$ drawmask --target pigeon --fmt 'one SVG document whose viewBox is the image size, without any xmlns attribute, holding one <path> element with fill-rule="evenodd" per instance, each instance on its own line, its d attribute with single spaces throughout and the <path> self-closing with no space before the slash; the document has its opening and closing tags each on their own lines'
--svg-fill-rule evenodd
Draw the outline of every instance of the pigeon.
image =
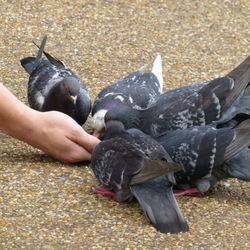
<svg viewBox="0 0 250 250">
<path fill-rule="evenodd" d="M 126 201 L 130 201 L 135 197 L 141 206 L 146 216 L 151 222 L 156 229 L 163 233 L 174 233 L 185 232 L 189 230 L 188 225 L 177 203 L 172 190 L 172 185 L 175 181 L 173 177 L 173 172 L 180 170 L 182 166 L 173 162 L 163 147 L 151 138 L 138 135 L 133 135 L 125 131 L 123 124 L 118 121 L 111 121 L 106 124 L 106 133 L 103 141 L 94 148 L 91 161 L 91 167 L 96 177 L 104 187 L 110 189 L 115 192 L 115 197 L 118 202 Z"/>
<path fill-rule="evenodd" d="M 28 57 L 24 58 L 20 61 L 22 66 L 29 75 L 28 88 L 28 100 L 30 107 L 39 111 L 49 111 L 53 110 L 62 112 L 72 117 L 81 127 L 85 122 L 91 110 L 91 102 L 88 90 L 84 84 L 70 69 L 66 67 L 64 63 L 48 54 L 44 49 L 47 38 L 45 35 L 36 57 Z M 47 59 L 42 57 L 43 52 Z"/>
<path fill-rule="evenodd" d="M 174 174 L 176 182 L 176 187 L 180 189 L 187 189 L 195 187 L 203 194 L 215 186 L 221 179 L 234 178 L 250 181 L 250 167 L 249 162 L 250 156 L 248 147 L 250 146 L 250 119 L 241 122 L 236 128 L 226 127 L 218 129 L 211 125 L 196 126 L 182 130 L 168 131 L 154 138 L 158 142 L 166 149 L 173 161 L 184 166 L 184 168 Z"/>
<path fill-rule="evenodd" d="M 133 108 L 142 109 L 146 108 L 152 105 L 157 100 L 159 96 L 162 92 L 163 87 L 162 64 L 161 56 L 157 55 L 153 63 L 153 66 L 150 72 L 144 73 L 148 65 L 143 66 L 142 68 L 137 71 L 130 74 L 124 78 L 113 84 L 103 89 L 98 95 L 95 99 L 92 110 L 93 123 L 92 125 L 94 133 L 97 135 L 104 129 L 105 125 L 104 121 L 104 117 L 108 110 L 112 109 L 113 106 L 118 108 L 122 106 L 128 106 Z"/>
<path fill-rule="evenodd" d="M 206 82 L 183 87 L 169 91 L 161 95 L 155 103 L 148 108 L 141 110 L 135 109 L 127 106 L 119 107 L 114 107 L 105 114 L 104 121 L 117 120 L 122 121 L 126 129 L 133 128 L 137 128 L 147 134 L 154 136 L 156 136 L 168 130 L 186 129 L 190 127 L 210 124 L 215 121 L 219 120 L 223 115 L 234 103 L 240 95 L 241 96 L 248 85 L 250 80 L 250 55 L 236 68 L 225 76 Z"/>
</svg>

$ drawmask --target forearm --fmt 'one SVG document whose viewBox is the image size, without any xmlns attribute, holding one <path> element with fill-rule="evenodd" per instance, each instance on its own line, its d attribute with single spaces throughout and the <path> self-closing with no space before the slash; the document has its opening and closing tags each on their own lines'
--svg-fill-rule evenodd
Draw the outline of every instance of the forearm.
<svg viewBox="0 0 250 250">
<path fill-rule="evenodd" d="M 0 82 L 0 130 L 9 135 L 21 140 L 25 140 L 23 138 L 28 136 L 26 135 L 32 133 L 33 125 L 37 111 L 33 110 L 20 101 L 5 87 Z"/>
<path fill-rule="evenodd" d="M 57 111 L 41 112 L 32 109 L 20 101 L 6 88 L 0 83 L 0 130 L 9 135 L 25 142 L 47 153 L 60 160 L 68 162 L 74 162 L 86 160 L 90 160 L 92 151 L 96 144 L 100 143 L 99 139 L 92 136 L 85 132 L 79 124 L 67 115 Z"/>
</svg>

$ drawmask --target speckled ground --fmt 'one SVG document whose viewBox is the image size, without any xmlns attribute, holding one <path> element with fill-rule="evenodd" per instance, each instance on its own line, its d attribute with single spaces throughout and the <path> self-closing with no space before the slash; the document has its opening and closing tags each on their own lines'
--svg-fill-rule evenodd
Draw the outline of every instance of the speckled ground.
<svg viewBox="0 0 250 250">
<path fill-rule="evenodd" d="M 250 54 L 250 4 L 249 0 L 177 1 L 173 0 L 101 1 L 63 0 L 59 1 L 45 0 L 32 1 L 18 0 L 2 0 L 0 10 L 0 80 L 22 101 L 27 102 L 26 93 L 27 75 L 18 63 L 22 57 L 36 54 L 36 49 L 31 42 L 40 40 L 43 35 L 48 34 L 47 51 L 60 58 L 80 76 L 91 90 L 92 99 L 105 86 L 137 69 L 154 58 L 158 51 L 162 54 L 164 62 L 164 70 L 165 90 L 214 78 L 222 75 L 234 67 Z M 0 249 L 84 249 L 88 248 L 107 249 L 167 249 L 174 248 L 217 249 L 250 249 L 250 184 L 233 180 L 221 186 L 212 194 L 198 198 L 187 197 L 177 198 L 190 226 L 190 233 L 175 235 L 166 235 L 156 232 L 154 228 L 148 224 L 137 203 L 127 204 L 119 204 L 108 198 L 92 195 L 92 189 L 97 183 L 87 164 L 73 165 L 62 164 L 25 144 L 0 133 Z"/>
</svg>

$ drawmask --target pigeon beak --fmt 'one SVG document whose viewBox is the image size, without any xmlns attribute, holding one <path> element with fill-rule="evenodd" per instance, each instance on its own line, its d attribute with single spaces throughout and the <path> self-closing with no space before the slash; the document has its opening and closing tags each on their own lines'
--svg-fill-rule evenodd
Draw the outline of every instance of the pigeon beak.
<svg viewBox="0 0 250 250">
<path fill-rule="evenodd" d="M 101 132 L 95 131 L 91 134 L 94 136 L 100 139 L 103 137 L 101 136 L 103 136 Z"/>
<path fill-rule="evenodd" d="M 70 100 L 74 103 L 74 106 L 76 104 L 77 96 L 70 96 Z"/>
<path fill-rule="evenodd" d="M 105 129 L 104 129 L 97 131 L 98 130 L 93 130 L 92 135 L 96 137 L 101 140 L 104 138 L 105 133 Z"/>
<path fill-rule="evenodd" d="M 93 129 L 89 129 L 87 132 L 93 136 L 99 138 L 100 139 L 102 135 L 102 133 L 98 131 L 96 131 Z"/>
</svg>

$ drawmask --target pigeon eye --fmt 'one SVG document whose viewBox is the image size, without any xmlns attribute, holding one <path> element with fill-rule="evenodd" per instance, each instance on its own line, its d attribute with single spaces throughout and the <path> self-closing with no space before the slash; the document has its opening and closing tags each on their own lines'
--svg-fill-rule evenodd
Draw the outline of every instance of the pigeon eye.
<svg viewBox="0 0 250 250">
<path fill-rule="evenodd" d="M 64 86 L 64 88 L 65 92 L 69 92 L 69 87 L 68 86 Z"/>
<path fill-rule="evenodd" d="M 107 122 L 113 120 L 111 119 L 113 118 L 109 117 L 104 120 Z"/>
</svg>

